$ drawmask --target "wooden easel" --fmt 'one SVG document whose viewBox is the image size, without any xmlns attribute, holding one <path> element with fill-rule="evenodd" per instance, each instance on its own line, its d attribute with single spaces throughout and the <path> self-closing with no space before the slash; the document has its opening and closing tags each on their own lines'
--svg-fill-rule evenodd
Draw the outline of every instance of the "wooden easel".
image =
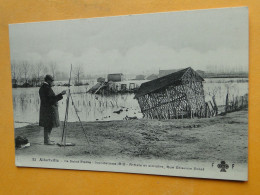
<svg viewBox="0 0 260 195">
<path fill-rule="evenodd" d="M 84 134 L 87 141 L 89 144 L 89 141 L 86 134 L 85 130 L 78 114 L 78 112 L 76 108 L 72 97 L 70 91 L 71 74 L 72 72 L 72 65 L 71 63 L 70 78 L 69 76 L 68 92 L 66 101 L 66 105 L 65 118 L 63 124 L 62 135 L 61 142 L 57 144 L 57 145 L 61 147 L 64 146 L 75 146 L 75 144 L 73 143 L 67 143 L 66 141 L 67 129 L 66 129 L 68 120 L 69 108 L 69 103 L 71 98 L 72 104 L 73 106 L 76 114 L 79 121 Z"/>
<path fill-rule="evenodd" d="M 70 87 L 71 78 L 72 68 L 72 63 L 71 65 L 70 74 L 68 88 L 68 92 L 66 102 L 66 107 L 65 116 L 63 124 L 62 135 L 61 142 L 57 144 L 57 145 L 61 147 L 64 146 L 64 147 L 67 146 L 75 146 L 75 144 L 71 143 L 67 143 L 66 140 L 67 129 L 66 128 L 68 120 L 69 108 L 70 96 L 71 98 Z"/>
</svg>

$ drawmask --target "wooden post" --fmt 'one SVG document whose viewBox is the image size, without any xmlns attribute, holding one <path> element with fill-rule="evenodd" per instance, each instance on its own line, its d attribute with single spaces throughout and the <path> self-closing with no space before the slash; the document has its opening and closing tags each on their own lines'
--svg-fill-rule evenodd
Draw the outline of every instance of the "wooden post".
<svg viewBox="0 0 260 195">
<path fill-rule="evenodd" d="M 215 115 L 219 114 L 218 113 L 218 108 L 215 100 L 215 96 L 212 97 L 212 98 L 214 105 Z"/>
<path fill-rule="evenodd" d="M 208 118 L 207 105 L 206 101 L 205 104 L 205 117 Z"/>
<path fill-rule="evenodd" d="M 238 104 L 238 97 L 237 95 L 235 102 L 236 100 L 235 106 L 236 104 L 236 109 L 237 111 L 239 107 Z"/>
<path fill-rule="evenodd" d="M 226 101 L 225 112 L 228 112 L 229 106 L 229 101 L 228 92 L 226 96 Z"/>
<path fill-rule="evenodd" d="M 215 116 L 215 112 L 214 107 L 211 101 L 209 101 L 210 104 L 212 108 L 212 116 Z"/>
<path fill-rule="evenodd" d="M 206 103 L 207 117 L 210 118 L 211 116 L 211 115 L 208 103 Z"/>
</svg>

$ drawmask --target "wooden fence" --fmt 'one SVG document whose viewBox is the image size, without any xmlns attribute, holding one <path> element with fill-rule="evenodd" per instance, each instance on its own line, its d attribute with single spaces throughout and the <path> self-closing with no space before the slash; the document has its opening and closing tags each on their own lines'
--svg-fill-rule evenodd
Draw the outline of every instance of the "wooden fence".
<svg viewBox="0 0 260 195">
<path fill-rule="evenodd" d="M 243 96 L 239 96 L 230 98 L 228 94 L 226 96 L 226 100 L 225 111 L 226 113 L 240 110 L 248 107 L 248 94 L 246 94 Z"/>
<path fill-rule="evenodd" d="M 207 118 L 215 116 L 222 113 L 227 113 L 241 110 L 248 107 L 248 94 L 246 94 L 242 96 L 238 96 L 230 98 L 228 93 L 226 96 L 226 100 L 225 105 L 221 106 L 218 106 L 216 103 L 214 96 L 212 97 L 212 101 L 209 101 L 205 103 L 205 116 L 202 116 Z"/>
</svg>

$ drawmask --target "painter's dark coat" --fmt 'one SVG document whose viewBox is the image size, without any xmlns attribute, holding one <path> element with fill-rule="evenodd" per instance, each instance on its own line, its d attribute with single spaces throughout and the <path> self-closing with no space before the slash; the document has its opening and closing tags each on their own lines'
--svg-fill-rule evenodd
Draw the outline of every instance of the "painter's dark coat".
<svg viewBox="0 0 260 195">
<path fill-rule="evenodd" d="M 40 111 L 39 126 L 51 128 L 55 127 L 59 127 L 60 125 L 58 109 L 58 101 L 62 99 L 62 94 L 55 95 L 50 85 L 46 83 L 42 83 L 44 84 L 40 87 L 39 93 L 41 102 L 40 109 Z"/>
</svg>

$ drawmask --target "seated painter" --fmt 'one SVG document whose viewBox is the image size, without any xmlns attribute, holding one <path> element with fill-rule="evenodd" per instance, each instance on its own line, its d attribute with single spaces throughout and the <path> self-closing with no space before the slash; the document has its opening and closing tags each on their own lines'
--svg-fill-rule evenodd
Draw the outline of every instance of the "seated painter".
<svg viewBox="0 0 260 195">
<path fill-rule="evenodd" d="M 46 75 L 44 79 L 45 80 L 39 90 L 40 101 L 41 101 L 40 107 L 40 111 L 39 126 L 44 127 L 44 144 L 47 145 L 52 145 L 56 144 L 54 142 L 50 140 L 50 136 L 52 129 L 52 128 L 61 126 L 60 125 L 58 109 L 58 101 L 62 99 L 64 94 L 66 94 L 66 90 L 62 91 L 60 94 L 56 95 L 52 89 L 54 78 L 50 75 Z"/>
</svg>

